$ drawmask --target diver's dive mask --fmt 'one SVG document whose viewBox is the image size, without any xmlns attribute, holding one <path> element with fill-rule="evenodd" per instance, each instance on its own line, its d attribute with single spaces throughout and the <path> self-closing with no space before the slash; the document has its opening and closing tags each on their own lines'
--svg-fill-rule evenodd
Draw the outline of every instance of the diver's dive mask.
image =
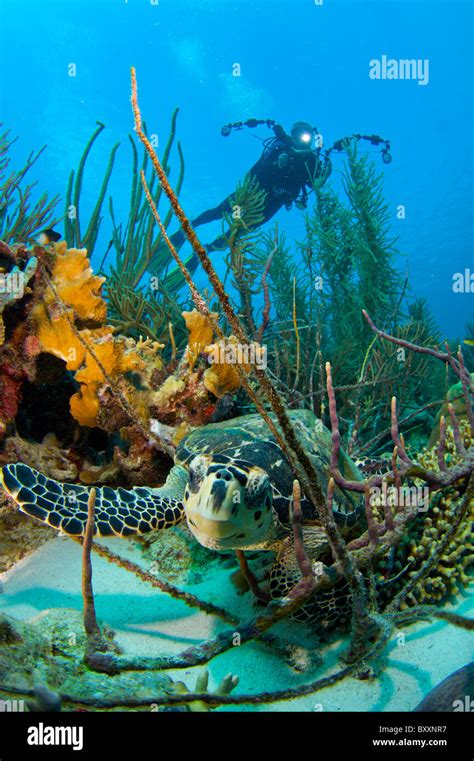
<svg viewBox="0 0 474 761">
<path fill-rule="evenodd" d="M 314 150 L 316 146 L 316 140 L 317 130 L 308 123 L 304 122 L 296 122 L 293 126 L 291 131 L 292 145 L 293 152 L 310 152 Z"/>
</svg>

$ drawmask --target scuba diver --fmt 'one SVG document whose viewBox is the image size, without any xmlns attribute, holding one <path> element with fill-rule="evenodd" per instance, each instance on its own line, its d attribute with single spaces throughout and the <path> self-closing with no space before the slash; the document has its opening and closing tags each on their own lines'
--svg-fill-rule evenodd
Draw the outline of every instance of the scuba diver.
<svg viewBox="0 0 474 761">
<path fill-rule="evenodd" d="M 299 121 L 294 124 L 289 135 L 283 127 L 272 120 L 249 119 L 248 121 L 224 125 L 220 133 L 227 138 L 233 130 L 240 131 L 245 127 L 254 128 L 261 125 L 265 125 L 273 130 L 274 135 L 263 142 L 264 149 L 261 156 L 248 172 L 249 179 L 257 179 L 259 185 L 265 192 L 263 215 L 258 227 L 270 220 L 283 206 L 289 211 L 294 203 L 298 209 L 306 209 L 308 201 L 308 197 L 314 188 L 322 188 L 333 170 L 330 156 L 333 151 L 343 151 L 352 140 L 368 140 L 373 145 L 383 145 L 382 156 L 384 163 L 391 163 L 390 142 L 376 135 L 364 135 L 356 134 L 336 141 L 331 148 L 323 150 L 321 136 L 316 128 L 305 122 Z M 235 194 L 230 194 L 218 205 L 199 214 L 191 223 L 194 228 L 222 218 L 227 214 L 231 214 L 235 203 Z M 209 244 L 205 245 L 206 251 L 224 250 L 227 245 L 226 234 L 222 234 Z M 180 229 L 169 238 L 177 250 L 183 245 L 186 236 Z M 193 273 L 199 264 L 194 254 L 187 262 L 188 269 Z"/>
</svg>

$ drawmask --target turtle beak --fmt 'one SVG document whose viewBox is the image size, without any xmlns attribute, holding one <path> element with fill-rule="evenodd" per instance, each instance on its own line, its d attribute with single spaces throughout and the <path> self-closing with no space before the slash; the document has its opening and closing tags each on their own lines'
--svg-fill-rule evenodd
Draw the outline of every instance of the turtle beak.
<svg viewBox="0 0 474 761">
<path fill-rule="evenodd" d="M 197 531 L 197 536 L 206 536 L 217 541 L 221 540 L 230 539 L 236 536 L 236 529 L 230 525 L 227 521 L 219 520 L 209 520 L 197 514 L 192 518 L 189 517 L 188 520 L 192 521 L 192 528 Z"/>
</svg>

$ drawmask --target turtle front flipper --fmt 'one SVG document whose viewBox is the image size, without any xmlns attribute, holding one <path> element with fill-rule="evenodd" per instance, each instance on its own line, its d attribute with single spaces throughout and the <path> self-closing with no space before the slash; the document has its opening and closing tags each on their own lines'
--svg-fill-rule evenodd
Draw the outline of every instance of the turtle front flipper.
<svg viewBox="0 0 474 761">
<path fill-rule="evenodd" d="M 184 508 L 182 500 L 187 479 L 186 470 L 174 465 L 163 487 L 157 488 L 138 487 L 128 490 L 123 488 L 97 487 L 95 507 L 95 535 L 100 536 L 116 535 L 121 537 L 169 528 L 179 523 L 184 518 Z M 71 536 L 83 536 L 87 521 L 87 508 L 90 488 L 79 484 L 61 483 L 51 479 L 22 463 L 8 464 L 0 469 L 0 484 L 23 512 Z"/>
</svg>

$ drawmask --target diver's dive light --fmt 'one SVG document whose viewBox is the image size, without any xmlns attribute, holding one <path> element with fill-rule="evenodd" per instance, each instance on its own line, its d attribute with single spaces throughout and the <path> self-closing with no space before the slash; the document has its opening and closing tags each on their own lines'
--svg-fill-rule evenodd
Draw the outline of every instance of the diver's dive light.
<svg viewBox="0 0 474 761">
<path fill-rule="evenodd" d="M 313 147 L 313 143 L 316 130 L 309 124 L 305 122 L 295 122 L 291 131 L 291 135 L 293 142 L 293 150 L 298 151 L 298 150 L 302 151 L 311 150 Z"/>
</svg>

